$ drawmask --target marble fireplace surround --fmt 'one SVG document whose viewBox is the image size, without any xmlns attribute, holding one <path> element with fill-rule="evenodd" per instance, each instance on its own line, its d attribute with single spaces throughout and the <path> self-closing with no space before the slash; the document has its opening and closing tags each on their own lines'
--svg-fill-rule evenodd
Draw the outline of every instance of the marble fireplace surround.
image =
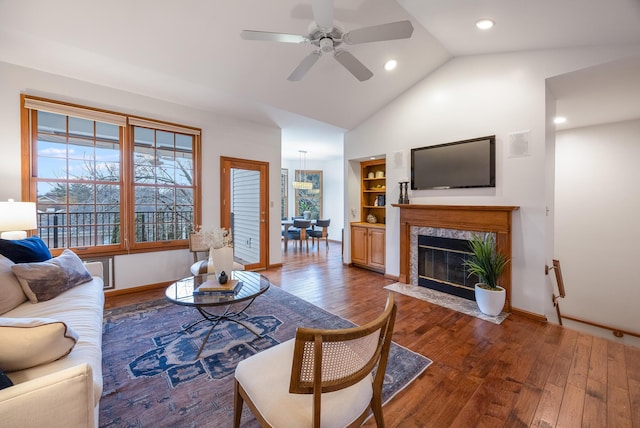
<svg viewBox="0 0 640 428">
<path fill-rule="evenodd" d="M 416 232 L 424 228 L 449 229 L 463 231 L 463 236 L 470 232 L 487 232 L 495 234 L 497 249 L 511 259 L 511 237 L 512 212 L 519 208 L 515 206 L 488 206 L 393 204 L 400 209 L 400 262 L 399 266 L 400 270 L 398 281 L 402 283 L 413 284 L 411 274 L 412 231 L 415 238 Z M 500 283 L 506 290 L 507 296 L 504 311 L 509 312 L 511 308 L 511 265 L 509 263 Z"/>
</svg>

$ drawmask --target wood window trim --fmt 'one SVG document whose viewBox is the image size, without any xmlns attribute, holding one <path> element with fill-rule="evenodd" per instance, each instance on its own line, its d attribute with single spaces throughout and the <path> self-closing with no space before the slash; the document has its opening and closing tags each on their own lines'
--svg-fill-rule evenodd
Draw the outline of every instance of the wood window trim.
<svg viewBox="0 0 640 428">
<path fill-rule="evenodd" d="M 91 120 L 114 124 L 121 126 L 121 163 L 123 167 L 121 175 L 121 213 L 129 213 L 134 205 L 134 193 L 123 188 L 131 187 L 133 171 L 133 148 L 132 127 L 127 119 L 123 122 L 120 118 L 125 118 L 152 126 L 159 130 L 187 134 L 193 136 L 193 218 L 194 226 L 200 224 L 202 216 L 201 175 L 202 166 L 201 129 L 193 127 L 131 115 L 125 113 L 34 96 L 26 94 L 20 94 L 21 180 L 21 200 L 26 201 L 38 201 L 35 176 L 32 168 L 33 146 L 32 131 L 38 132 L 31 127 L 31 111 L 37 111 L 38 105 L 44 111 Z M 132 246 L 129 239 L 133 236 L 129 218 L 122 222 L 122 239 L 117 249 L 95 246 L 73 248 L 79 255 L 96 256 L 138 253 L 188 248 L 188 239 L 180 240 L 149 242 Z M 61 253 L 63 249 L 51 249 L 53 256 Z M 126 163 L 123 157 L 128 157 Z M 56 106 L 61 110 L 55 111 Z"/>
</svg>

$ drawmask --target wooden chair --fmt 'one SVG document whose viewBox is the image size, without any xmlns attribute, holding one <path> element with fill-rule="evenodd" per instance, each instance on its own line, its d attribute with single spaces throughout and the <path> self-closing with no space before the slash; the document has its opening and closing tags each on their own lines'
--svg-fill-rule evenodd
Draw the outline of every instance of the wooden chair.
<svg viewBox="0 0 640 428">
<path fill-rule="evenodd" d="M 302 241 L 306 242 L 307 250 L 308 252 L 308 242 L 307 229 L 311 227 L 311 221 L 307 220 L 293 219 L 293 227 L 288 229 L 286 233 L 287 233 L 288 240 L 299 241 L 300 245 L 300 249 L 302 249 Z"/>
<path fill-rule="evenodd" d="M 254 355 L 238 363 L 235 374 L 234 427 L 240 426 L 243 403 L 246 402 L 249 408 L 263 427 L 318 427 L 322 426 L 333 427 L 355 427 L 361 425 L 371 410 L 378 427 L 384 427 L 382 408 L 382 390 L 397 307 L 390 293 L 384 312 L 377 319 L 363 326 L 337 330 L 298 328 L 295 338 Z M 371 371 L 377 366 L 375 377 Z"/>
<path fill-rule="evenodd" d="M 189 233 L 189 251 L 193 253 L 194 264 L 199 261 L 198 253 L 206 253 L 205 258 L 208 257 L 209 248 L 202 243 L 199 235 L 195 233 Z"/>
<path fill-rule="evenodd" d="M 307 231 L 307 235 L 312 238 L 312 248 L 317 238 L 318 242 L 317 248 L 319 249 L 319 245 L 320 239 L 324 238 L 326 245 L 326 249 L 328 249 L 328 228 L 330 224 L 330 218 L 325 220 L 317 220 L 315 225 Z"/>
</svg>

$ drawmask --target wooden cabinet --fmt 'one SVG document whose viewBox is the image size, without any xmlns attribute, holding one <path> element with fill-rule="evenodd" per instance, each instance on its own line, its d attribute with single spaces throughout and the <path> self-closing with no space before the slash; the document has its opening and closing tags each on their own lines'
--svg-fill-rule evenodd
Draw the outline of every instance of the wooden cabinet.
<svg viewBox="0 0 640 428">
<path fill-rule="evenodd" d="M 385 271 L 385 237 L 386 233 L 384 225 L 369 224 L 361 223 L 351 223 L 351 259 L 353 264 L 357 266 L 366 268 L 384 273 Z"/>
<path fill-rule="evenodd" d="M 385 239 L 386 231 L 385 227 L 386 217 L 386 163 L 384 158 L 361 162 L 361 184 L 360 188 L 361 202 L 360 206 L 361 216 L 360 222 L 351 223 L 351 260 L 354 265 L 385 273 Z M 376 221 L 372 222 L 367 219 L 373 215 Z"/>
</svg>

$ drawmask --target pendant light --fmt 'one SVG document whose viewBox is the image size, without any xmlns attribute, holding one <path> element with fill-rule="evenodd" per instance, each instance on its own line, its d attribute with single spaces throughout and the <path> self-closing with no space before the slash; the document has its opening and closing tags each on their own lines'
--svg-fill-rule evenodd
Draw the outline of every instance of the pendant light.
<svg viewBox="0 0 640 428">
<path fill-rule="evenodd" d="M 300 170 L 298 178 L 301 180 L 292 182 L 292 187 L 296 189 L 300 189 L 309 190 L 313 188 L 312 182 L 305 181 L 306 174 L 305 173 L 305 169 L 303 169 L 303 166 L 306 167 L 306 155 L 307 151 L 299 150 L 300 156 Z M 304 158 L 304 166 L 303 163 L 303 156 Z"/>
</svg>

